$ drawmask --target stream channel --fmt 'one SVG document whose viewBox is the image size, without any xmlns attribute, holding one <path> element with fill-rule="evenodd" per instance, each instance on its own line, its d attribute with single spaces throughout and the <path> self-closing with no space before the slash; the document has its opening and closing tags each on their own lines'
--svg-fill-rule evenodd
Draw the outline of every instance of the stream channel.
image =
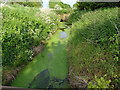
<svg viewBox="0 0 120 90">
<path fill-rule="evenodd" d="M 56 30 L 58 31 L 47 41 L 47 45 L 45 47 L 44 51 L 33 58 L 33 61 L 32 61 L 20 71 L 15 80 L 13 81 L 12 86 L 17 87 L 30 88 L 34 88 L 38 89 L 43 88 L 41 89 L 45 88 L 49 89 L 56 88 L 67 88 L 69 87 L 67 75 L 68 75 L 68 71 L 67 54 L 66 47 L 69 35 L 69 29 L 65 28 L 64 31 L 60 30 Z"/>
</svg>

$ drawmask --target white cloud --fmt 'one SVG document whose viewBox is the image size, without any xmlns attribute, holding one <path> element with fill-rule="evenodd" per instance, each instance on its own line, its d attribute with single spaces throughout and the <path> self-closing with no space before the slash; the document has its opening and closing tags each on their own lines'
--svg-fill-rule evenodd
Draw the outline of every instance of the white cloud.
<svg viewBox="0 0 120 90">
<path fill-rule="evenodd" d="M 77 2 L 75 1 L 79 1 L 77 0 L 61 0 L 62 2 L 68 4 L 72 6 Z"/>
</svg>

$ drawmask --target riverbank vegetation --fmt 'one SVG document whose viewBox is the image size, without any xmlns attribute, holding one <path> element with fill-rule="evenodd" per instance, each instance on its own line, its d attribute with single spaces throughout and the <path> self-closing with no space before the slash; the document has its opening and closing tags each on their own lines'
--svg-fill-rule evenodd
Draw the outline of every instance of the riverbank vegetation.
<svg viewBox="0 0 120 90">
<path fill-rule="evenodd" d="M 75 23 L 71 22 L 73 23 L 71 30 L 71 33 L 70 40 L 68 44 L 68 54 L 69 60 L 68 58 L 69 64 L 69 80 L 72 87 L 75 87 L 80 88 L 78 87 L 86 88 L 84 87 L 93 88 L 119 88 L 120 82 L 120 72 L 119 67 L 120 69 L 119 62 L 120 55 L 119 52 L 119 38 L 120 40 L 119 24 L 118 9 L 120 8 L 101 8 L 103 9 L 93 10 L 95 11 L 87 10 L 85 14 L 85 11 L 80 12 L 79 10 L 76 11 L 77 15 L 80 15 L 80 17 L 75 18 L 75 12 L 70 18 L 74 19 Z"/>
<path fill-rule="evenodd" d="M 59 21 L 55 13 L 51 13 L 52 16 L 41 16 L 42 12 L 37 8 L 24 7 L 19 5 L 10 5 L 12 6 L 7 6 L 2 8 L 2 13 L 3 17 L 2 20 L 3 24 L 2 31 L 2 56 L 3 74 L 3 83 L 4 85 L 4 81 L 8 81 L 6 79 L 6 75 L 12 72 L 8 72 L 16 68 L 22 65 L 22 64 L 26 64 L 30 61 L 32 60 L 33 51 L 33 47 L 37 46 L 47 39 L 49 35 L 53 33 L 57 30 L 58 22 Z M 6 72 L 6 70 L 8 71 L 6 74 L 3 72 Z M 55 18 L 52 18 L 53 17 Z"/>
<path fill-rule="evenodd" d="M 34 79 L 37 86 L 39 82 L 43 84 L 39 79 L 35 79 L 36 76 L 42 72 L 46 71 L 51 73 L 52 77 L 57 76 L 61 78 L 60 80 L 55 77 L 53 81 L 51 81 L 51 85 L 58 87 L 61 82 L 66 84 L 72 88 L 120 88 L 120 59 L 119 61 L 120 55 L 119 51 L 120 33 L 119 13 L 118 10 L 120 9 L 118 3 L 110 3 L 82 2 L 78 2 L 71 8 L 69 4 L 64 4 L 61 0 L 53 1 L 55 0 L 50 0 L 49 5 L 50 9 L 41 9 L 42 5 L 42 0 L 41 3 L 33 2 L 18 2 L 6 4 L 5 6 L 2 6 L 1 11 L 2 11 L 0 17 L 2 20 L 2 26 L 1 31 L 2 37 L 0 37 L 2 45 L 2 62 L 3 68 L 2 85 L 10 85 L 13 80 L 17 80 L 12 84 L 14 86 L 34 87 L 34 84 L 30 86 L 29 85 Z M 44 79 L 48 80 L 47 83 L 49 83 L 51 76 L 49 75 L 42 80 L 45 82 Z M 20 75 L 24 77 L 16 77 L 20 71 L 24 71 L 19 74 Z M 36 61 L 35 61 L 30 64 L 29 62 L 33 60 L 34 56 Z M 21 84 L 19 81 L 22 82 L 21 78 L 25 80 L 25 82 Z M 37 51 L 38 56 L 34 55 Z M 22 68 L 28 65 L 28 68 Z M 55 60 L 60 60 L 59 63 Z M 29 74 L 33 74 L 32 75 L 28 77 Z M 62 71 L 63 67 L 65 69 Z M 69 80 L 69 85 L 67 84 Z M 39 65 L 39 67 L 35 65 Z M 38 69 L 34 71 L 34 69 Z M 61 34 L 61 36 L 58 35 Z"/>
</svg>

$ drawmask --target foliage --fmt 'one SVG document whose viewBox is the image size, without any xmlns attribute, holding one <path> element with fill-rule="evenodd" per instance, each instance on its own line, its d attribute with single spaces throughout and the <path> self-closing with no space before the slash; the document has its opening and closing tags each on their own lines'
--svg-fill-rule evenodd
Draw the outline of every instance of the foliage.
<svg viewBox="0 0 120 90">
<path fill-rule="evenodd" d="M 120 33 L 118 29 L 120 25 L 118 15 L 118 8 L 110 8 L 106 9 L 102 9 L 94 11 L 91 11 L 86 13 L 81 16 L 81 19 L 74 24 L 73 25 L 71 29 L 71 34 L 70 40 L 68 44 L 68 54 L 70 69 L 70 74 L 71 82 L 74 78 L 74 75 L 82 77 L 87 81 L 91 80 L 95 81 L 94 76 L 95 75 L 98 77 L 103 77 L 106 73 L 105 81 L 110 80 L 111 80 L 110 87 L 119 87 L 119 83 L 118 81 L 120 77 L 120 72 L 119 67 L 120 69 L 119 62 L 120 55 L 119 52 L 119 45 L 118 40 L 119 42 Z"/>
<path fill-rule="evenodd" d="M 97 78 L 99 77 L 95 76 L 95 80 L 90 82 L 89 83 L 88 88 L 109 88 L 109 83 L 110 85 L 111 80 L 105 80 L 104 77 Z"/>
<path fill-rule="evenodd" d="M 53 12 L 54 10 L 56 13 L 57 14 L 69 14 L 72 10 L 70 6 L 71 5 L 65 4 L 60 0 L 50 0 L 49 2 L 49 6 L 50 8 L 54 8 Z"/>
<path fill-rule="evenodd" d="M 39 1 L 41 2 L 28 2 L 30 1 L 22 2 L 9 2 L 12 4 L 17 4 L 29 7 L 42 7 L 42 2 L 43 4 L 42 0 Z"/>
<path fill-rule="evenodd" d="M 57 13 L 55 14 L 67 14 L 71 13 L 72 10 L 70 9 L 64 9 L 60 10 L 53 10 Z"/>
<path fill-rule="evenodd" d="M 61 8 L 66 9 L 71 8 L 70 5 L 66 4 L 65 4 L 60 0 L 50 0 L 49 3 L 49 7 L 52 8 L 53 8 L 57 5 L 59 5 Z"/>
<path fill-rule="evenodd" d="M 87 12 L 97 9 L 101 8 L 101 9 L 109 7 L 119 7 L 120 6 L 119 3 L 115 2 L 77 2 L 77 3 L 73 5 L 74 9 L 74 12 L 70 15 L 68 23 L 72 24 L 73 23 L 80 20 L 81 16 L 82 15 L 86 12 Z"/>
<path fill-rule="evenodd" d="M 32 8 L 24 7 L 17 5 L 13 5 L 15 6 L 4 7 L 2 8 L 3 20 L 2 35 L 2 53 L 3 67 L 6 66 L 19 66 L 19 65 L 27 62 L 32 59 L 32 46 L 34 46 L 38 45 L 41 41 L 46 39 L 48 37 L 49 33 L 50 32 L 54 32 L 51 30 L 55 28 L 53 27 L 56 27 L 56 24 L 50 24 L 47 22 L 43 21 L 42 17 L 39 16 L 39 14 L 41 14 L 38 8 Z M 54 22 L 53 18 L 48 19 L 53 22 L 52 23 Z"/>
<path fill-rule="evenodd" d="M 67 23 L 71 24 L 77 22 L 75 21 L 79 21 L 81 17 L 86 11 L 84 10 L 81 11 L 76 9 L 73 11 L 72 11 L 70 15 Z"/>
<path fill-rule="evenodd" d="M 115 6 L 120 7 L 120 4 L 117 2 L 76 2 L 78 3 L 74 4 L 74 7 L 80 10 L 94 10 L 99 8 L 110 7 L 117 7 Z"/>
</svg>

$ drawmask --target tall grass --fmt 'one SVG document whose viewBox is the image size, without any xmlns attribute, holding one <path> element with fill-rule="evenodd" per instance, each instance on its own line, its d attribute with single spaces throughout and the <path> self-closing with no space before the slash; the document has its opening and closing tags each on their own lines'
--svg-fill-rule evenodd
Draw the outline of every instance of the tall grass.
<svg viewBox="0 0 120 90">
<path fill-rule="evenodd" d="M 85 82 L 83 83 L 87 82 L 88 87 L 92 88 L 92 87 L 96 88 L 119 87 L 120 81 L 120 72 L 119 67 L 120 69 L 119 62 L 120 62 L 119 59 L 120 56 L 119 51 L 119 44 L 118 40 L 120 36 L 119 27 L 118 8 L 110 8 L 106 9 L 93 11 L 88 12 L 82 15 L 80 20 L 73 25 L 71 29 L 71 36 L 69 40 L 68 47 L 69 68 L 69 77 L 70 82 L 73 87 L 82 87 L 81 80 Z M 85 84 L 84 88 L 86 86 Z"/>
</svg>

